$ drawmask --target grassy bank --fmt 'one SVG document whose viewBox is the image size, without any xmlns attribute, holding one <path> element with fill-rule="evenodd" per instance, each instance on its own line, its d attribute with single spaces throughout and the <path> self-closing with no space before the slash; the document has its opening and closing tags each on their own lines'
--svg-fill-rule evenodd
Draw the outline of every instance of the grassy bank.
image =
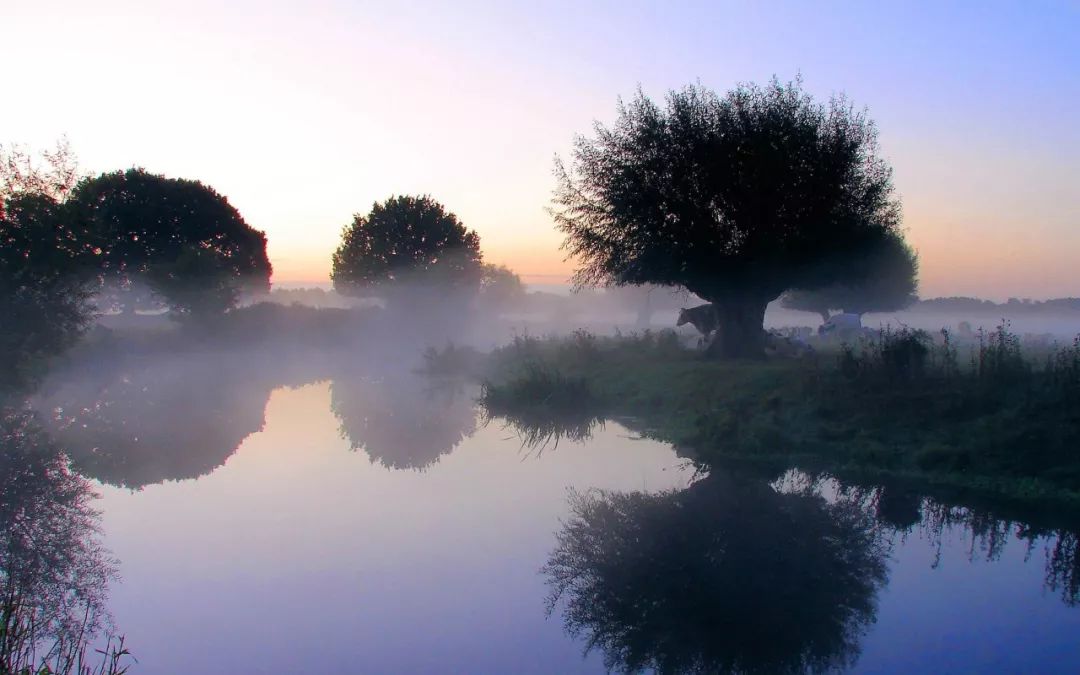
<svg viewBox="0 0 1080 675">
<path fill-rule="evenodd" d="M 1074 344 L 1027 355 L 1004 326 L 959 349 L 948 339 L 910 330 L 888 331 L 880 338 L 799 361 L 715 362 L 683 349 L 671 333 L 603 338 L 584 333 L 558 339 L 517 338 L 512 344 L 481 357 L 450 349 L 427 355 L 433 369 L 448 362 L 468 363 L 473 375 L 485 381 L 483 401 L 491 414 L 517 421 L 528 418 L 525 433 L 558 423 L 558 412 L 623 418 L 646 435 L 675 444 L 683 453 L 704 464 L 721 460 L 779 461 L 842 473 L 898 478 L 1025 499 L 1056 498 L 1080 504 L 1080 346 Z"/>
</svg>

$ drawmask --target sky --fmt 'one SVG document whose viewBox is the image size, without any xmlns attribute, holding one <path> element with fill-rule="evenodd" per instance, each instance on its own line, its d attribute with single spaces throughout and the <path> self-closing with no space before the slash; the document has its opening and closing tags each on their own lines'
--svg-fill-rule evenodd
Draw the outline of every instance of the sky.
<svg viewBox="0 0 1080 675">
<path fill-rule="evenodd" d="M 1080 2 L 632 2 L 335 2 L 94 0 L 0 0 L 6 66 L 0 103 L 0 140 L 44 149 L 66 134 L 83 167 L 96 172 L 138 166 L 170 176 L 196 178 L 225 194 L 252 226 L 267 232 L 275 284 L 326 282 L 331 255 L 351 217 L 394 194 L 430 194 L 480 234 L 485 260 L 508 265 L 533 282 L 559 283 L 572 271 L 549 215 L 555 156 L 567 156 L 576 134 L 590 134 L 594 121 L 612 122 L 619 97 L 631 97 L 638 87 L 658 100 L 670 89 L 696 82 L 722 92 L 741 82 L 803 76 L 805 88 L 821 99 L 842 91 L 875 120 L 903 202 L 907 236 L 921 255 L 921 296 L 976 295 L 990 298 L 1080 296 L 1080 41 Z"/>
</svg>

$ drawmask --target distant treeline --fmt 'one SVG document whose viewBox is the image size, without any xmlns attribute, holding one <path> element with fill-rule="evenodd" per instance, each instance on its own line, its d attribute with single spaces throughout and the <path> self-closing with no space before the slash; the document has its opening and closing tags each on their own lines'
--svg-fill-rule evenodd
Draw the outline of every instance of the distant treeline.
<svg viewBox="0 0 1080 675">
<path fill-rule="evenodd" d="M 960 296 L 921 299 L 908 309 L 916 311 L 930 311 L 946 313 L 969 313 L 1003 315 L 1055 313 L 1080 311 L 1080 298 L 1074 297 L 1054 298 L 1041 301 L 1029 299 L 1009 298 L 1005 303 L 997 303 L 990 300 Z"/>
</svg>

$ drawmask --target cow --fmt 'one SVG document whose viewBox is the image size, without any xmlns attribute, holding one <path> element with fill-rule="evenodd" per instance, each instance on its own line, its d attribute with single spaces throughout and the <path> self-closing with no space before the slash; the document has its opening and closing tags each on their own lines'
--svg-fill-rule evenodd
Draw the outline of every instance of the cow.
<svg viewBox="0 0 1080 675">
<path fill-rule="evenodd" d="M 779 331 L 770 329 L 765 335 L 765 352 L 766 356 L 798 359 L 810 357 L 814 354 L 813 348 L 804 340 L 797 336 L 786 335 Z"/>
<path fill-rule="evenodd" d="M 714 307 L 709 302 L 692 308 L 682 308 L 679 313 L 676 325 L 680 327 L 688 323 L 694 326 L 702 335 L 702 344 L 706 344 L 711 336 L 719 327 L 719 321 Z"/>
<path fill-rule="evenodd" d="M 861 322 L 861 315 L 852 313 L 840 313 L 832 316 L 819 327 L 818 332 L 820 336 L 827 338 L 834 338 L 842 340 L 848 340 L 863 335 L 864 331 Z"/>
</svg>

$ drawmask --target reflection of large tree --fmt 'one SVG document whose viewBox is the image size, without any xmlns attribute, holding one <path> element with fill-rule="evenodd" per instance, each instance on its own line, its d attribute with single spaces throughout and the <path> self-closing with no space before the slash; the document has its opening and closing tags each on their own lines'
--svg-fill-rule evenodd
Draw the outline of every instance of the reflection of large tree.
<svg viewBox="0 0 1080 675">
<path fill-rule="evenodd" d="M 50 387 L 51 393 L 38 402 L 39 410 L 48 411 L 51 432 L 66 448 L 80 472 L 107 483 L 134 488 L 169 480 L 178 480 L 203 476 L 223 464 L 247 436 L 263 428 L 265 405 L 273 385 L 257 365 L 221 356 L 120 365 L 71 379 Z"/>
<path fill-rule="evenodd" d="M 474 433 L 476 428 L 476 413 L 469 397 L 451 387 L 435 388 L 424 378 L 408 373 L 390 374 L 381 376 L 339 373 L 332 382 L 332 409 L 340 424 L 341 433 L 354 450 L 364 449 L 372 461 L 392 469 L 423 469 L 435 463 L 442 455 L 450 453 L 460 442 Z"/>
<path fill-rule="evenodd" d="M 108 581 L 115 575 L 115 563 L 98 541 L 99 516 L 91 504 L 95 496 L 87 480 L 69 471 L 67 461 L 29 412 L 6 410 L 0 419 L 0 605 L 0 672 L 19 672 L 30 666 L 35 673 L 44 662 L 55 672 L 69 672 L 81 652 L 109 622 L 105 604 Z"/>
<path fill-rule="evenodd" d="M 653 669 L 661 673 L 768 672 L 819 672 L 852 664 L 858 656 L 858 640 L 876 612 L 876 592 L 886 580 L 885 545 L 866 513 L 851 502 L 831 504 L 813 493 L 778 493 L 762 482 L 740 483 L 713 476 L 683 491 L 654 494 L 598 491 L 572 495 L 572 516 L 558 535 L 558 544 L 544 569 L 552 590 L 551 609 L 562 606 L 568 631 L 587 640 L 588 649 L 602 650 L 608 668 L 628 672 Z"/>
</svg>

